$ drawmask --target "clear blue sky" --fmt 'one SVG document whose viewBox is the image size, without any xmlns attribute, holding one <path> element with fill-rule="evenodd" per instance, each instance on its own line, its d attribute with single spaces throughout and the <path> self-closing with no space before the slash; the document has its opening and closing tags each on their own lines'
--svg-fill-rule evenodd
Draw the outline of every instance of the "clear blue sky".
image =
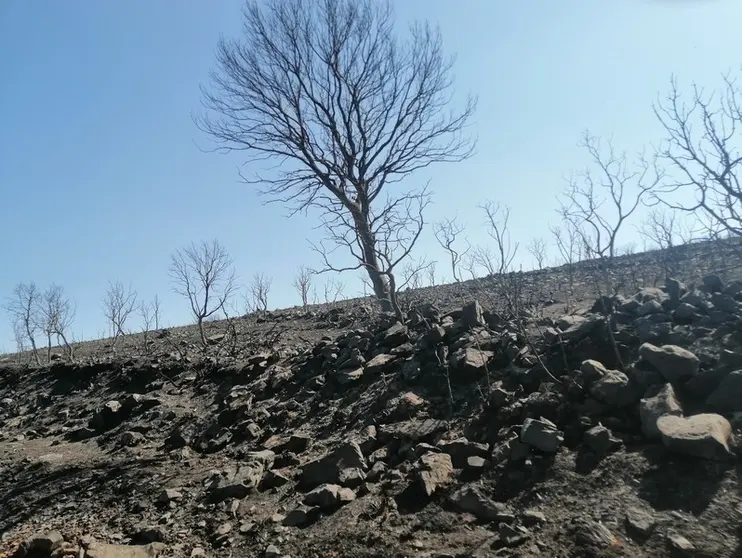
<svg viewBox="0 0 742 558">
<path fill-rule="evenodd" d="M 192 123 L 191 112 L 200 108 L 199 83 L 206 81 L 220 33 L 232 36 L 239 32 L 241 0 L 130 0 L 125 2 L 4 0 L 0 7 L 0 295 L 7 295 L 18 282 L 35 280 L 42 288 L 55 281 L 77 302 L 76 337 L 92 338 L 105 328 L 100 304 L 109 280 L 129 282 L 145 297 L 161 294 L 166 322 L 175 325 L 188 320 L 186 305 L 170 291 L 167 269 L 171 251 L 195 240 L 219 238 L 229 250 L 245 283 L 258 270 L 274 277 L 270 306 L 283 307 L 299 302 L 291 284 L 296 266 L 317 264 L 306 240 L 317 237 L 308 218 L 286 219 L 280 206 L 265 207 L 254 191 L 239 182 L 236 168 L 240 157 L 203 153 L 195 146 L 209 144 Z M 603 136 L 612 134 L 616 146 L 633 151 L 661 136 L 649 106 L 659 92 L 666 91 L 670 74 L 716 87 L 721 73 L 742 64 L 742 4 L 737 0 L 565 0 L 557 1 L 443 0 L 395 0 L 399 21 L 426 18 L 440 25 L 447 50 L 457 53 L 457 90 L 480 95 L 474 128 L 479 137 L 477 155 L 465 163 L 428 169 L 415 176 L 420 182 L 430 179 L 436 197 L 428 220 L 456 214 L 469 223 L 472 242 L 484 240 L 477 203 L 490 198 L 511 206 L 513 235 L 524 243 L 534 236 L 547 236 L 565 174 L 586 162 L 576 145 L 584 128 Z M 13 349 L 11 326 L 6 316 L 0 315 L 0 349 Z M 442 258 L 430 234 L 419 249 L 432 258 Z M 359 292 L 357 273 L 346 277 L 348 295 Z"/>
</svg>

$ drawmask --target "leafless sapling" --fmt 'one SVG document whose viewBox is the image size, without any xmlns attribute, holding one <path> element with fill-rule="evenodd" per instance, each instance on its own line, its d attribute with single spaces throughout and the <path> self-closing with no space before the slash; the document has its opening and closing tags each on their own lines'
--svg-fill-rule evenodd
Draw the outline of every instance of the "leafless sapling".
<svg viewBox="0 0 742 558">
<path fill-rule="evenodd" d="M 426 24 L 413 24 L 409 40 L 401 40 L 395 35 L 392 3 L 388 0 L 324 0 L 318 3 L 301 0 L 246 0 L 241 39 L 221 39 L 217 49 L 217 69 L 212 74 L 211 87 L 202 89 L 206 113 L 197 121 L 200 128 L 217 141 L 220 150 L 246 152 L 250 160 L 288 161 L 270 176 L 243 177 L 247 183 L 260 183 L 271 200 L 290 204 L 293 213 L 315 207 L 322 216 L 320 225 L 328 229 L 330 243 L 349 250 L 357 265 L 329 266 L 335 269 L 364 269 L 370 277 L 376 297 L 387 311 L 393 309 L 393 267 L 384 259 L 390 239 L 386 234 L 404 206 L 423 200 L 421 192 L 392 191 L 391 185 L 432 164 L 461 161 L 472 155 L 474 142 L 466 133 L 466 125 L 475 111 L 476 99 L 469 97 L 458 111 L 451 108 L 453 58 L 445 55 L 439 31 Z"/>
<path fill-rule="evenodd" d="M 654 161 L 650 161 L 641 153 L 635 162 L 630 163 L 626 153 L 616 153 L 610 140 L 604 150 L 599 139 L 585 132 L 581 145 L 586 149 L 592 161 L 593 167 L 574 174 L 570 178 L 560 201 L 559 213 L 565 224 L 577 234 L 588 251 L 587 258 L 600 260 L 604 264 L 608 263 L 616 256 L 617 239 L 627 221 L 663 178 L 663 172 Z"/>
<path fill-rule="evenodd" d="M 574 298 L 575 276 L 575 264 L 580 261 L 581 251 L 581 240 L 576 230 L 572 227 L 568 226 L 567 227 L 551 226 L 550 230 L 562 260 L 560 263 L 566 266 L 568 286 L 568 293 L 567 308 L 571 310 L 572 299 Z"/>
<path fill-rule="evenodd" d="M 501 275 L 511 271 L 513 261 L 517 254 L 519 246 L 518 242 L 512 243 L 509 228 L 510 210 L 507 206 L 503 206 L 493 201 L 489 201 L 479 206 L 484 212 L 486 216 L 486 221 L 487 231 L 490 237 L 495 241 L 494 250 L 494 255 L 490 257 L 490 262 L 489 267 L 494 270 L 494 274 Z M 487 258 L 483 254 L 482 263 Z"/>
<path fill-rule="evenodd" d="M 429 264 L 427 269 L 428 281 L 428 285 L 432 287 L 436 285 L 436 274 L 437 262 L 433 260 Z"/>
<path fill-rule="evenodd" d="M 312 279 L 312 270 L 304 266 L 300 266 L 294 278 L 293 285 L 295 287 L 301 298 L 303 308 L 306 309 L 309 303 L 309 295 Z"/>
<path fill-rule="evenodd" d="M 145 352 L 149 352 L 149 335 L 153 326 L 157 320 L 156 316 L 159 309 L 158 305 L 159 301 L 156 296 L 153 301 L 141 301 L 138 307 L 139 314 L 141 318 L 141 326 L 143 341 L 143 348 Z"/>
<path fill-rule="evenodd" d="M 268 297 L 272 284 L 272 278 L 268 277 L 261 273 L 256 273 L 253 278 L 249 286 L 249 294 L 251 298 L 250 306 L 254 312 L 266 312 L 268 308 Z"/>
<path fill-rule="evenodd" d="M 665 141 L 658 150 L 659 157 L 670 165 L 672 171 L 657 191 L 657 199 L 675 209 L 693 214 L 698 213 L 705 214 L 714 224 L 710 230 L 718 228 L 737 238 L 742 237 L 742 188 L 740 184 L 740 172 L 742 168 L 742 90 L 734 77 L 728 74 L 723 77 L 723 85 L 719 91 L 708 93 L 696 84 L 692 85 L 688 102 L 679 90 L 675 76 L 671 77 L 670 90 L 666 98 L 655 103 L 654 110 L 656 116 L 666 133 Z M 672 192 L 680 194 L 679 199 L 671 199 Z"/>
<path fill-rule="evenodd" d="M 543 238 L 540 237 L 532 239 L 532 240 L 527 247 L 528 251 L 534 258 L 536 262 L 538 271 L 543 269 L 547 254 L 547 246 L 546 242 Z"/>
<path fill-rule="evenodd" d="M 169 272 L 174 291 L 188 299 L 192 314 L 197 323 L 201 342 L 206 348 L 207 342 L 203 324 L 204 320 L 220 312 L 235 293 L 235 274 L 232 260 L 223 245 L 216 239 L 210 242 L 203 241 L 199 244 L 192 243 L 189 247 L 177 250 L 172 256 Z"/>
<path fill-rule="evenodd" d="M 126 335 L 126 323 L 131 315 L 136 310 L 137 298 L 137 293 L 131 286 L 125 287 L 122 283 L 117 281 L 116 283 L 109 283 L 109 288 L 105 295 L 103 303 L 105 317 L 108 321 L 112 339 L 112 348 L 115 352 L 117 342 L 120 336 Z"/>
<path fill-rule="evenodd" d="M 465 225 L 458 223 L 456 217 L 452 218 L 447 218 L 433 225 L 433 231 L 436 238 L 441 247 L 447 252 L 450 258 L 453 279 L 457 282 L 461 281 L 460 269 L 462 261 L 470 251 L 471 247 L 467 241 L 467 247 L 461 251 L 456 247 L 457 238 L 465 231 Z"/>
<path fill-rule="evenodd" d="M 52 338 L 56 337 L 58 342 L 63 343 L 67 356 L 71 361 L 74 357 L 72 347 L 68 341 L 67 332 L 75 317 L 75 309 L 72 303 L 64 294 L 63 288 L 58 285 L 51 285 L 42 295 L 39 308 L 40 327 L 44 333 L 47 341 L 47 362 L 51 362 Z"/>
<path fill-rule="evenodd" d="M 38 310 L 41 297 L 41 293 L 34 282 L 17 284 L 11 296 L 5 301 L 3 306 L 12 318 L 14 326 L 20 327 L 24 333 L 31 347 L 34 360 L 37 365 L 41 364 L 35 337 L 38 326 Z"/>
<path fill-rule="evenodd" d="M 346 286 L 345 282 L 338 279 L 330 278 L 325 282 L 324 289 L 324 299 L 325 303 L 330 303 L 335 304 L 340 299 L 342 299 Z"/>
</svg>

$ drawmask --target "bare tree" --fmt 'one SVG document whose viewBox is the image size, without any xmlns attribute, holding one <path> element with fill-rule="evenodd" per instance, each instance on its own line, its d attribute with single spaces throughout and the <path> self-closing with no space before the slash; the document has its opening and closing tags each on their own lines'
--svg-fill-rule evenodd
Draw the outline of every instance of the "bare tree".
<svg viewBox="0 0 742 558">
<path fill-rule="evenodd" d="M 456 218 L 447 218 L 442 221 L 434 224 L 433 229 L 434 234 L 439 244 L 449 255 L 451 262 L 452 273 L 454 281 L 460 282 L 461 278 L 459 269 L 463 259 L 468 253 L 471 248 L 467 241 L 467 248 L 460 252 L 455 247 L 458 236 L 464 232 L 466 226 L 458 223 Z"/>
<path fill-rule="evenodd" d="M 109 283 L 109 288 L 105 295 L 103 303 L 105 316 L 108 320 L 112 338 L 112 348 L 115 351 L 117 341 L 119 337 L 126 334 L 126 324 L 131 314 L 136 310 L 137 296 L 136 291 L 132 289 L 130 284 L 127 289 L 120 281 L 115 283 Z"/>
<path fill-rule="evenodd" d="M 346 287 L 345 282 L 338 280 L 340 279 L 331 278 L 324 284 L 324 297 L 325 303 L 335 303 L 342 298 Z"/>
<path fill-rule="evenodd" d="M 547 246 L 546 242 L 542 237 L 532 239 L 532 240 L 527 247 L 529 253 L 533 256 L 536 261 L 538 270 L 542 270 L 546 260 L 547 252 Z"/>
<path fill-rule="evenodd" d="M 146 353 L 149 349 L 149 333 L 157 320 L 156 316 L 159 309 L 159 300 L 157 296 L 151 301 L 142 301 L 138 307 L 140 317 L 142 321 L 143 347 Z"/>
<path fill-rule="evenodd" d="M 559 212 L 565 222 L 581 239 L 588 252 L 587 257 L 611 261 L 616 254 L 617 239 L 625 223 L 663 178 L 663 171 L 650 162 L 642 154 L 630 168 L 626 153 L 617 154 L 611 143 L 603 150 L 599 139 L 585 132 L 581 146 L 588 151 L 594 166 L 572 176 L 562 197 Z"/>
<path fill-rule="evenodd" d="M 67 332 L 73 321 L 75 316 L 75 310 L 70 300 L 65 297 L 63 287 L 56 285 L 51 285 L 43 294 L 40 303 L 38 317 L 39 315 L 39 324 L 47 339 L 47 362 L 51 362 L 52 341 L 52 337 L 56 336 L 57 340 L 63 343 L 68 357 L 71 361 L 73 357 L 73 350 L 67 339 Z"/>
<path fill-rule="evenodd" d="M 27 349 L 26 343 L 28 339 L 23 323 L 19 320 L 15 320 L 13 325 L 14 339 L 16 344 L 17 360 L 17 364 L 20 365 L 22 361 L 22 355 Z"/>
<path fill-rule="evenodd" d="M 557 226 L 551 226 L 550 230 L 554 238 L 555 243 L 562 259 L 562 264 L 566 266 L 568 283 L 569 287 L 568 294 L 570 298 L 574 298 L 575 272 L 575 264 L 581 260 L 581 240 L 577 231 L 574 227 L 568 226 L 561 228 Z M 571 308 L 571 300 L 567 300 L 567 307 Z"/>
<path fill-rule="evenodd" d="M 742 90 L 735 79 L 728 74 L 723 77 L 723 85 L 720 91 L 708 93 L 693 83 L 690 101 L 686 103 L 678 89 L 676 77 L 671 78 L 670 91 L 665 99 L 656 103 L 654 107 L 655 114 L 666 131 L 666 140 L 657 153 L 674 171 L 657 191 L 657 198 L 673 208 L 687 212 L 705 214 L 713 223 L 709 231 L 722 230 L 737 238 L 742 236 L 742 191 L 739 174 L 742 163 L 742 149 L 740 145 L 742 121 Z M 666 194 L 676 192 L 681 193 L 681 200 L 668 200 Z M 695 199 L 692 203 L 683 202 L 690 197 L 684 193 L 693 195 Z"/>
<path fill-rule="evenodd" d="M 261 273 L 256 273 L 253 278 L 249 286 L 249 290 L 251 297 L 253 311 L 266 312 L 268 308 L 268 297 L 272 284 L 272 278 L 266 276 Z"/>
<path fill-rule="evenodd" d="M 161 302 L 159 298 L 159 295 L 155 295 L 151 303 L 152 315 L 155 330 L 159 330 L 161 321 Z"/>
<path fill-rule="evenodd" d="M 303 307 L 306 309 L 309 301 L 309 293 L 311 285 L 312 275 L 312 270 L 304 266 L 300 266 L 295 276 L 293 284 L 297 291 L 300 295 Z"/>
<path fill-rule="evenodd" d="M 3 307 L 12 317 L 14 326 L 20 327 L 23 331 L 32 349 L 33 356 L 37 365 L 41 364 L 35 337 L 37 329 L 38 319 L 38 306 L 41 298 L 41 294 L 34 282 L 17 284 L 11 296 L 6 301 Z"/>
<path fill-rule="evenodd" d="M 510 208 L 488 200 L 485 204 L 479 206 L 486 214 L 487 231 L 489 235 L 495 242 L 495 249 L 494 259 L 490 258 L 491 263 L 490 266 L 495 272 L 490 274 L 502 274 L 511 270 L 512 263 L 517 253 L 519 247 L 519 243 L 512 243 L 509 230 Z M 483 263 L 486 257 L 482 255 L 481 259 Z"/>
<path fill-rule="evenodd" d="M 235 274 L 232 260 L 226 250 L 217 239 L 210 242 L 203 241 L 199 244 L 192 243 L 189 247 L 177 250 L 172 256 L 169 272 L 174 291 L 188 299 L 191 311 L 198 325 L 199 333 L 203 346 L 208 345 L 203 325 L 204 320 L 216 314 L 223 309 L 235 292 Z"/>
<path fill-rule="evenodd" d="M 330 245 L 348 250 L 358 264 L 341 267 L 327 266 L 327 271 L 365 269 L 384 310 L 394 309 L 394 267 L 399 259 L 407 256 L 419 235 L 410 235 L 402 220 L 413 218 L 428 204 L 426 191 L 389 193 L 387 187 L 432 164 L 465 160 L 472 154 L 474 143 L 464 132 L 477 101 L 470 97 L 459 112 L 450 109 L 453 58 L 445 57 L 440 32 L 426 24 L 413 25 L 410 39 L 404 42 L 395 37 L 393 13 L 390 0 L 247 0 L 244 12 L 243 37 L 239 40 L 221 39 L 217 52 L 218 71 L 212 72 L 212 88 L 202 88 L 207 114 L 198 120 L 199 127 L 216 140 L 222 151 L 245 151 L 251 161 L 271 159 L 282 162 L 278 172 L 269 176 L 243 177 L 247 183 L 262 183 L 270 200 L 291 204 L 292 213 L 317 208 Z M 405 238 L 390 257 L 390 243 L 400 230 Z M 323 245 L 321 252 L 327 256 L 331 250 Z"/>
<path fill-rule="evenodd" d="M 428 285 L 432 287 L 436 285 L 436 273 L 437 261 L 431 261 L 427 269 L 428 279 Z"/>
</svg>

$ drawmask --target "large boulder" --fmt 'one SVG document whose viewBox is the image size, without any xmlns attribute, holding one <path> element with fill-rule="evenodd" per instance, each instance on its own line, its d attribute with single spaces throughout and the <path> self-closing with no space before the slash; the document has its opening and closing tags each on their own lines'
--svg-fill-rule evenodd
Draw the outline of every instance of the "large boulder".
<svg viewBox="0 0 742 558">
<path fill-rule="evenodd" d="M 697 356 L 687 350 L 675 345 L 665 345 L 658 347 L 649 343 L 643 343 L 639 349 L 639 356 L 644 360 L 648 362 L 661 373 L 666 380 L 673 383 L 686 380 L 694 376 L 698 371 L 700 362 Z"/>
<path fill-rule="evenodd" d="M 730 456 L 731 452 L 729 447 L 732 431 L 729 421 L 720 415 L 716 414 L 699 414 L 687 418 L 671 415 L 664 415 L 657 420 L 657 427 L 661 435 L 663 443 L 669 450 L 674 452 L 707 459 L 724 459 Z"/>
<path fill-rule="evenodd" d="M 431 452 L 424 455 L 420 458 L 420 468 L 418 472 L 418 479 L 421 487 L 426 496 L 431 496 L 441 487 L 448 483 L 453 473 L 453 468 L 451 456 L 445 453 L 435 453 Z"/>
</svg>

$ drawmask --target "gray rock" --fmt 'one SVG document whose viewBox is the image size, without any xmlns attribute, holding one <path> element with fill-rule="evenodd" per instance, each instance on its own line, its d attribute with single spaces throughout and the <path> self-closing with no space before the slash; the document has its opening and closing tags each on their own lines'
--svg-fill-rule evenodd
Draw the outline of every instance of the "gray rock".
<svg viewBox="0 0 742 558">
<path fill-rule="evenodd" d="M 706 402 L 709 407 L 716 411 L 726 413 L 733 413 L 742 411 L 742 370 L 738 370 L 725 375 L 718 387 L 708 398 Z"/>
<path fill-rule="evenodd" d="M 280 550 L 277 546 L 273 545 L 269 545 L 266 549 L 264 553 L 264 557 L 267 558 L 279 558 L 283 555 L 282 554 Z"/>
<path fill-rule="evenodd" d="M 667 539 L 668 545 L 676 551 L 682 553 L 686 555 L 695 551 L 695 546 L 685 537 L 674 531 L 667 532 Z"/>
<path fill-rule="evenodd" d="M 409 381 L 413 381 L 420 377 L 421 371 L 420 363 L 416 358 L 411 358 L 404 361 L 402 367 L 401 373 L 404 380 Z"/>
<path fill-rule="evenodd" d="M 629 529 L 642 537 L 646 537 L 650 535 L 656 526 L 656 520 L 652 514 L 640 508 L 632 507 L 626 510 L 626 522 Z"/>
<path fill-rule="evenodd" d="M 527 526 L 531 526 L 538 525 L 546 523 L 546 515 L 542 512 L 535 510 L 526 510 L 522 513 L 521 518 L 522 522 Z"/>
<path fill-rule="evenodd" d="M 307 493 L 304 498 L 303 503 L 309 506 L 315 506 L 325 511 L 334 509 L 354 500 L 356 496 L 353 490 L 338 485 L 330 484 L 324 484 Z"/>
<path fill-rule="evenodd" d="M 617 545 L 619 541 L 613 533 L 603 524 L 592 520 L 581 519 L 575 522 L 575 539 L 580 545 L 594 548 L 601 549 Z"/>
<path fill-rule="evenodd" d="M 383 335 L 381 342 L 384 346 L 391 347 L 395 347 L 409 341 L 409 330 L 404 324 L 396 323 L 386 330 Z"/>
<path fill-rule="evenodd" d="M 486 374 L 488 361 L 494 356 L 494 352 L 468 347 L 457 351 L 450 357 L 450 364 L 459 372 L 465 374 L 454 374 L 452 379 L 461 376 L 464 381 L 478 378 Z"/>
<path fill-rule="evenodd" d="M 733 313 L 737 311 L 739 307 L 737 302 L 732 296 L 724 294 L 718 293 L 714 293 L 711 298 L 711 302 L 718 311 L 729 313 Z"/>
<path fill-rule="evenodd" d="M 697 315 L 697 308 L 692 305 L 685 303 L 680 303 L 677 307 L 673 312 L 673 318 L 677 321 L 686 321 L 693 320 Z"/>
<path fill-rule="evenodd" d="M 674 345 L 665 345 L 657 347 L 649 343 L 643 343 L 639 349 L 639 356 L 657 369 L 668 382 L 675 382 L 688 379 L 693 376 L 698 372 L 700 362 L 697 356 L 685 349 Z"/>
<path fill-rule="evenodd" d="M 242 499 L 259 486 L 263 478 L 265 471 L 264 466 L 258 462 L 252 462 L 241 466 L 231 475 L 224 479 L 219 479 L 219 482 L 214 486 L 210 497 L 215 501 L 220 501 L 230 498 Z"/>
<path fill-rule="evenodd" d="M 498 527 L 498 533 L 501 541 L 506 547 L 515 546 L 521 544 L 530 534 L 528 530 L 522 526 L 513 526 L 503 522 Z"/>
<path fill-rule="evenodd" d="M 449 500 L 454 507 L 463 512 L 470 513 L 477 517 L 478 519 L 486 521 L 499 521 L 510 520 L 514 515 L 511 509 L 506 505 L 502 503 L 494 501 L 483 494 L 480 489 L 475 486 L 466 486 L 452 493 Z"/>
<path fill-rule="evenodd" d="M 393 355 L 384 353 L 380 353 L 367 362 L 365 366 L 365 371 L 368 373 L 375 374 L 382 371 L 397 360 L 399 358 L 395 355 Z"/>
<path fill-rule="evenodd" d="M 635 311 L 638 316 L 647 316 L 651 314 L 658 314 L 664 311 L 662 304 L 656 300 L 651 300 L 644 303 Z"/>
<path fill-rule="evenodd" d="M 520 435 L 520 440 L 524 443 L 548 453 L 552 453 L 556 452 L 564 441 L 563 433 L 557 429 L 556 425 L 542 417 L 539 421 L 528 417 L 524 422 L 521 428 Z"/>
<path fill-rule="evenodd" d="M 580 370 L 586 382 L 590 385 L 607 374 L 608 370 L 603 364 L 595 360 L 589 359 L 582 362 Z"/>
<path fill-rule="evenodd" d="M 300 527 L 305 526 L 319 519 L 322 511 L 318 508 L 301 505 L 289 512 L 281 521 L 282 525 L 292 527 Z"/>
<path fill-rule="evenodd" d="M 162 504 L 168 504 L 172 502 L 177 502 L 183 498 L 183 494 L 179 490 L 170 488 L 168 489 L 164 489 L 160 494 L 157 499 L 158 502 Z"/>
<path fill-rule="evenodd" d="M 594 383 L 590 390 L 591 395 L 596 399 L 611 406 L 619 407 L 628 405 L 636 401 L 637 395 L 630 383 L 628 376 L 620 371 L 614 370 L 610 370 Z"/>
<path fill-rule="evenodd" d="M 718 414 L 700 414 L 686 418 L 670 415 L 661 416 L 657 421 L 657 427 L 661 434 L 663 443 L 669 450 L 674 452 L 707 459 L 725 459 L 731 455 L 729 446 L 732 430 L 728 420 Z"/>
<path fill-rule="evenodd" d="M 593 315 L 561 332 L 560 336 L 563 341 L 568 342 L 576 342 L 587 337 L 601 325 L 606 321 L 602 316 L 597 315 Z"/>
<path fill-rule="evenodd" d="M 575 326 L 585 323 L 586 319 L 584 316 L 574 315 L 569 315 L 561 317 L 557 322 L 559 329 L 563 331 Z"/>
<path fill-rule="evenodd" d="M 613 436 L 612 432 L 606 427 L 602 425 L 598 425 L 586 431 L 584 438 L 584 443 L 594 451 L 598 456 L 602 456 L 615 449 L 621 445 L 621 441 Z"/>
<path fill-rule="evenodd" d="M 302 486 L 308 488 L 313 488 L 323 484 L 338 484 L 340 471 L 347 468 L 359 468 L 365 471 L 367 467 L 365 459 L 358 444 L 354 442 L 350 442 L 342 445 L 334 451 L 322 458 L 308 463 L 303 467 L 299 481 Z"/>
<path fill-rule="evenodd" d="M 673 278 L 668 278 L 665 283 L 665 287 L 668 295 L 671 301 L 675 302 L 679 301 L 681 296 L 685 294 L 687 290 L 686 286 L 678 280 Z"/>
<path fill-rule="evenodd" d="M 245 462 L 257 462 L 261 464 L 265 470 L 272 468 L 275 461 L 276 455 L 272 450 L 268 449 L 263 449 L 265 450 L 247 452 L 245 456 Z"/>
<path fill-rule="evenodd" d="M 724 287 L 722 279 L 717 275 L 711 274 L 703 277 L 702 282 L 705 290 L 711 293 L 720 293 L 724 291 Z"/>
<path fill-rule="evenodd" d="M 345 385 L 357 382 L 363 377 L 364 370 L 361 366 L 361 368 L 351 369 L 342 369 L 335 372 L 334 376 L 341 385 Z"/>
<path fill-rule="evenodd" d="M 488 445 L 470 441 L 464 437 L 451 441 L 443 442 L 438 444 L 438 448 L 443 452 L 451 456 L 454 467 L 459 468 L 464 467 L 469 457 L 480 457 L 485 458 L 488 454 Z"/>
<path fill-rule="evenodd" d="M 420 485 L 423 491 L 428 497 L 433 495 L 440 487 L 446 485 L 450 480 L 453 473 L 453 466 L 451 456 L 445 453 L 427 453 L 420 458 L 420 468 L 417 473 L 417 477 Z"/>
<path fill-rule="evenodd" d="M 476 299 L 463 307 L 462 310 L 461 321 L 463 326 L 467 328 L 482 327 L 486 326 L 486 322 L 483 316 L 483 310 L 480 304 Z"/>
<path fill-rule="evenodd" d="M 661 417 L 667 415 L 682 416 L 683 412 L 681 407 L 675 395 L 674 390 L 671 384 L 667 383 L 662 388 L 654 397 L 645 398 L 641 400 L 639 409 L 643 432 L 646 437 L 650 439 L 661 439 L 661 434 L 657 426 L 657 420 Z"/>
<path fill-rule="evenodd" d="M 16 558 L 43 556 L 47 556 L 57 549 L 61 547 L 64 542 L 64 537 L 59 531 L 50 531 L 46 533 L 38 533 L 31 536 L 24 541 L 13 555 Z"/>
</svg>

